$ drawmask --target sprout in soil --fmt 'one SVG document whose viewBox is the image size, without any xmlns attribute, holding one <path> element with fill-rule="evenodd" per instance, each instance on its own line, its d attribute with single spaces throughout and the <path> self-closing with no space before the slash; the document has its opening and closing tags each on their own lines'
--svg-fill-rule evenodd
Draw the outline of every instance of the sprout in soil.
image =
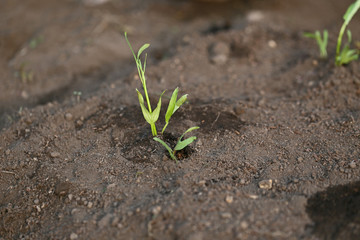
<svg viewBox="0 0 360 240">
<path fill-rule="evenodd" d="M 321 35 L 320 31 L 315 31 L 315 33 L 304 33 L 304 35 L 305 37 L 315 39 L 319 47 L 320 53 L 320 58 L 324 59 L 327 58 L 327 52 L 328 36 L 328 32 L 329 31 L 325 30 L 323 32 L 323 38 Z"/>
<path fill-rule="evenodd" d="M 346 12 L 344 16 L 343 15 L 344 22 L 340 30 L 337 42 L 336 55 L 335 62 L 337 66 L 341 66 L 341 65 L 350 63 L 350 62 L 358 59 L 359 55 L 358 51 L 354 49 L 350 49 L 351 40 L 351 34 L 350 30 L 347 31 L 348 41 L 345 45 L 342 50 L 340 50 L 341 46 L 341 42 L 346 28 L 349 23 L 353 17 L 360 7 L 360 0 L 356 0 L 353 4 L 350 5 Z"/>
<path fill-rule="evenodd" d="M 146 121 L 150 124 L 152 133 L 153 136 L 157 136 L 157 132 L 156 128 L 155 123 L 158 119 L 161 107 L 161 98 L 163 94 L 165 91 L 161 94 L 156 109 L 152 110 L 147 90 L 146 83 L 145 71 L 146 69 L 146 62 L 147 54 L 145 54 L 145 56 L 144 63 L 141 62 L 140 56 L 142 52 L 150 46 L 149 44 L 144 44 L 138 51 L 137 55 L 136 56 L 127 37 L 127 33 L 125 31 L 124 35 L 128 45 L 132 53 L 136 63 L 139 77 L 141 81 L 146 99 L 147 105 L 147 109 L 144 103 L 144 99 L 142 95 L 138 89 L 136 89 L 137 92 L 140 105 L 143 115 Z"/>
<path fill-rule="evenodd" d="M 194 130 L 198 129 L 200 127 L 193 127 L 184 132 L 178 140 L 173 151 L 165 142 L 160 139 L 156 137 L 157 135 L 156 125 L 155 124 L 159 117 L 161 106 L 161 98 L 165 91 L 161 93 L 156 109 L 152 110 L 147 90 L 145 73 L 146 67 L 146 62 L 147 54 L 145 54 L 145 58 L 142 64 L 140 57 L 143 51 L 147 49 L 150 45 L 145 43 L 138 51 L 136 56 L 131 45 L 127 37 L 127 33 L 125 31 L 124 35 L 127 43 L 132 53 L 136 63 L 139 77 L 141 81 L 143 88 L 147 104 L 146 108 L 145 103 L 143 96 L 138 89 L 136 89 L 142 113 L 146 121 L 150 124 L 153 137 L 155 141 L 159 142 L 168 150 L 171 157 L 173 159 L 177 162 L 175 155 L 176 151 L 178 151 L 184 148 L 193 142 L 197 138 L 194 136 L 190 137 L 182 141 L 183 136 L 187 133 Z M 169 123 L 169 121 L 172 116 L 177 110 L 187 99 L 187 94 L 183 95 L 180 99 L 177 99 L 179 89 L 177 88 L 173 91 L 165 116 L 165 125 L 162 130 L 162 135 Z"/>
<path fill-rule="evenodd" d="M 184 140 L 182 140 L 185 134 L 194 130 L 199 129 L 199 127 L 191 127 L 182 134 L 178 140 L 176 146 L 172 149 L 162 140 L 156 137 L 152 138 L 156 141 L 160 143 L 167 149 L 169 153 L 171 158 L 177 162 L 177 159 L 175 155 L 177 150 L 178 151 L 181 150 L 190 144 L 195 140 L 197 139 L 196 136 L 193 136 L 188 138 Z"/>
<path fill-rule="evenodd" d="M 165 117 L 165 125 L 162 130 L 162 135 L 168 125 L 169 121 L 171 117 L 176 111 L 187 99 L 187 94 L 183 95 L 178 101 L 177 99 L 178 91 L 179 89 L 177 88 L 174 90 L 169 103 Z"/>
</svg>

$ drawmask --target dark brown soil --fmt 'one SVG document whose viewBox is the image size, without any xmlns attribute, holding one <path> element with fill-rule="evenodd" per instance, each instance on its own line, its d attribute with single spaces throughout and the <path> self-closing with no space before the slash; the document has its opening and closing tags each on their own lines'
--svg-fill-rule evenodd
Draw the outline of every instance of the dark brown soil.
<svg viewBox="0 0 360 240">
<path fill-rule="evenodd" d="M 360 64 L 358 60 L 346 66 L 336 67 L 333 61 L 337 35 L 342 22 L 342 16 L 351 1 L 326 0 L 312 1 L 261 1 L 139 0 L 125 1 L 111 0 L 95 6 L 91 0 L 50 1 L 46 0 L 4 0 L 0 8 L 0 128 L 0 239 L 185 239 L 194 240 L 217 239 L 360 239 L 360 183 Z M 123 36 L 125 30 L 136 49 L 144 43 L 149 42 L 147 70 L 148 88 L 153 105 L 163 90 L 167 90 L 157 128 L 162 129 L 168 99 L 173 89 L 180 86 L 180 94 L 189 93 L 189 101 L 174 114 L 164 138 L 171 146 L 188 127 L 201 126 L 189 135 L 197 135 L 197 140 L 178 154 L 179 164 L 175 163 L 160 144 L 152 140 L 150 127 L 143 119 L 135 90 L 141 87 L 133 59 Z M 320 60 L 315 42 L 302 36 L 303 31 L 329 29 L 329 60 Z M 360 40 L 360 19 L 357 15 L 350 24 L 355 43 Z"/>
</svg>

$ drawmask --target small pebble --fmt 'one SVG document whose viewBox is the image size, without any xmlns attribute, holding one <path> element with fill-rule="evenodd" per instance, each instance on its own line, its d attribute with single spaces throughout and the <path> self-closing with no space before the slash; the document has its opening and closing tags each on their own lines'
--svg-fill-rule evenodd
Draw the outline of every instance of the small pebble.
<svg viewBox="0 0 360 240">
<path fill-rule="evenodd" d="M 70 238 L 72 240 L 78 239 L 78 235 L 75 233 L 71 233 Z"/>
<path fill-rule="evenodd" d="M 268 189 L 268 190 L 272 188 L 272 180 L 270 179 L 268 180 L 263 180 L 259 182 L 259 187 L 262 189 Z"/>
<path fill-rule="evenodd" d="M 69 121 L 71 121 L 73 119 L 73 115 L 70 113 L 66 113 L 65 115 L 65 119 Z"/>
<path fill-rule="evenodd" d="M 262 20 L 263 20 L 264 16 L 263 12 L 261 11 L 256 10 L 254 11 L 250 11 L 247 15 L 246 17 L 247 21 L 252 22 L 258 22 Z"/>
<path fill-rule="evenodd" d="M 258 195 L 250 194 L 246 195 L 251 199 L 257 199 L 260 197 Z"/>
<path fill-rule="evenodd" d="M 35 199 L 34 202 L 34 204 L 39 204 L 39 199 Z"/>
<path fill-rule="evenodd" d="M 249 225 L 246 221 L 242 221 L 240 224 L 240 227 L 243 229 L 247 229 Z"/>
<path fill-rule="evenodd" d="M 225 201 L 230 204 L 233 202 L 233 196 L 228 195 L 227 197 L 226 195 Z"/>
<path fill-rule="evenodd" d="M 353 169 L 356 168 L 356 164 L 355 161 L 351 161 L 349 164 L 349 167 Z"/>
<path fill-rule="evenodd" d="M 11 149 L 7 149 L 5 152 L 6 155 L 9 155 L 11 151 L 9 150 Z"/>
<path fill-rule="evenodd" d="M 88 202 L 87 206 L 88 208 L 92 208 L 93 207 L 93 203 L 92 202 Z"/>
<path fill-rule="evenodd" d="M 83 125 L 83 121 L 79 120 L 77 120 L 76 123 L 77 126 L 80 127 Z"/>
<path fill-rule="evenodd" d="M 277 47 L 277 43 L 273 40 L 269 40 L 268 42 L 268 46 L 271 48 L 276 48 Z"/>
<path fill-rule="evenodd" d="M 60 156 L 60 153 L 58 152 L 51 152 L 50 155 L 52 158 L 55 158 Z"/>
<path fill-rule="evenodd" d="M 303 162 L 304 159 L 302 157 L 298 157 L 297 160 L 299 163 Z"/>
<path fill-rule="evenodd" d="M 205 186 L 206 182 L 205 180 L 200 180 L 198 184 L 201 186 Z"/>
<path fill-rule="evenodd" d="M 231 213 L 227 212 L 224 213 L 223 214 L 222 212 L 221 217 L 225 219 L 226 218 L 231 218 L 232 217 Z"/>
<path fill-rule="evenodd" d="M 158 215 L 159 214 L 161 210 L 161 206 L 157 206 L 153 208 L 152 211 L 153 215 Z"/>
</svg>

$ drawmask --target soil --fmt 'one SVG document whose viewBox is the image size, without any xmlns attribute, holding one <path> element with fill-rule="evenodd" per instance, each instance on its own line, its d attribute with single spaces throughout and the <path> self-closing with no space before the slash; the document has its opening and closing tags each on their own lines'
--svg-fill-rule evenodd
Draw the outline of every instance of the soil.
<svg viewBox="0 0 360 240">
<path fill-rule="evenodd" d="M 0 17 L 0 76 L 0 239 L 187 239 L 191 240 L 220 239 L 360 239 L 360 64 L 357 60 L 346 66 L 336 67 L 333 60 L 338 32 L 342 23 L 342 15 L 352 1 L 322 0 L 262 1 L 150 0 L 146 1 L 50 0 L 1 0 Z M 134 61 L 123 36 L 125 30 L 136 50 L 145 42 L 150 43 L 146 72 L 148 89 L 153 106 L 163 90 L 167 89 L 157 127 L 162 129 L 167 103 L 173 89 L 180 87 L 180 94 L 189 94 L 187 103 L 174 114 L 163 137 L 171 146 L 188 127 L 197 126 L 201 128 L 187 135 L 197 135 L 197 140 L 178 154 L 179 162 L 175 163 L 160 144 L 152 140 L 150 127 L 143 119 L 135 88 L 141 89 Z M 329 59 L 320 60 L 315 40 L 303 38 L 302 32 L 329 29 Z M 349 25 L 355 44 L 360 37 L 360 19 L 358 14 Z"/>
</svg>

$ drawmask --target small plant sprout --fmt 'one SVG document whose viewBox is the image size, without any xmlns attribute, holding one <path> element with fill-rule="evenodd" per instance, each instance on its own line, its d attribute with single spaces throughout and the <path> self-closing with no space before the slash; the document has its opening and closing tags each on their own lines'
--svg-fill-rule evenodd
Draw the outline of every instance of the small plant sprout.
<svg viewBox="0 0 360 240">
<path fill-rule="evenodd" d="M 351 62 L 358 59 L 359 56 L 358 51 L 357 49 L 350 49 L 350 47 L 352 36 L 352 35 L 349 29 L 347 32 L 348 41 L 343 48 L 340 53 L 337 59 L 338 60 L 337 65 L 339 66 L 350 63 Z"/>
<path fill-rule="evenodd" d="M 193 136 L 188 138 L 184 140 L 182 140 L 185 134 L 194 130 L 198 129 L 200 128 L 196 126 L 190 128 L 183 133 L 178 140 L 174 148 L 175 149 L 172 149 L 162 140 L 156 137 L 152 138 L 156 141 L 160 143 L 167 149 L 169 153 L 171 158 L 177 162 L 177 159 L 175 155 L 177 153 L 175 152 L 183 149 L 197 139 L 196 136 Z"/>
<path fill-rule="evenodd" d="M 140 105 L 143 115 L 146 121 L 150 124 L 152 133 L 153 136 L 157 136 L 157 132 L 156 128 L 155 123 L 158 119 L 161 107 L 161 98 L 163 94 L 165 91 L 161 94 L 156 109 L 152 110 L 147 90 L 146 83 L 145 71 L 146 69 L 146 62 L 147 54 L 145 54 L 145 55 L 144 63 L 142 63 L 140 57 L 143 51 L 149 47 L 151 45 L 147 44 L 144 44 L 138 51 L 137 55 L 136 56 L 131 45 L 127 37 L 127 33 L 125 31 L 124 35 L 128 45 L 132 53 L 136 63 L 139 77 L 141 81 L 143 88 L 148 108 L 146 108 L 144 101 L 144 99 L 142 95 L 138 89 L 136 89 L 137 92 Z"/>
<path fill-rule="evenodd" d="M 320 58 L 324 59 L 328 57 L 327 53 L 328 35 L 328 31 L 326 30 L 323 31 L 323 35 L 322 37 L 320 31 L 315 31 L 315 33 L 304 33 L 304 35 L 305 37 L 315 39 L 319 47 L 320 53 Z"/>
<path fill-rule="evenodd" d="M 353 17 L 360 7 L 360 0 L 357 0 L 349 6 L 346 12 L 343 17 L 344 21 L 344 22 L 340 30 L 337 42 L 336 55 L 335 62 L 337 66 L 341 66 L 341 65 L 350 63 L 350 62 L 358 59 L 359 55 L 357 51 L 352 49 L 350 49 L 351 38 L 351 34 L 350 30 L 347 31 L 348 41 L 345 45 L 341 51 L 341 44 L 344 33 L 347 26 Z"/>
<path fill-rule="evenodd" d="M 187 94 L 183 95 L 179 100 L 177 100 L 178 90 L 180 89 L 176 88 L 173 92 L 169 103 L 165 117 L 165 125 L 162 130 L 162 135 L 168 125 L 169 121 L 171 117 L 176 111 L 187 99 Z"/>
<path fill-rule="evenodd" d="M 80 91 L 73 91 L 73 95 L 76 96 L 77 102 L 80 102 L 80 98 L 82 94 L 82 92 Z"/>
</svg>

